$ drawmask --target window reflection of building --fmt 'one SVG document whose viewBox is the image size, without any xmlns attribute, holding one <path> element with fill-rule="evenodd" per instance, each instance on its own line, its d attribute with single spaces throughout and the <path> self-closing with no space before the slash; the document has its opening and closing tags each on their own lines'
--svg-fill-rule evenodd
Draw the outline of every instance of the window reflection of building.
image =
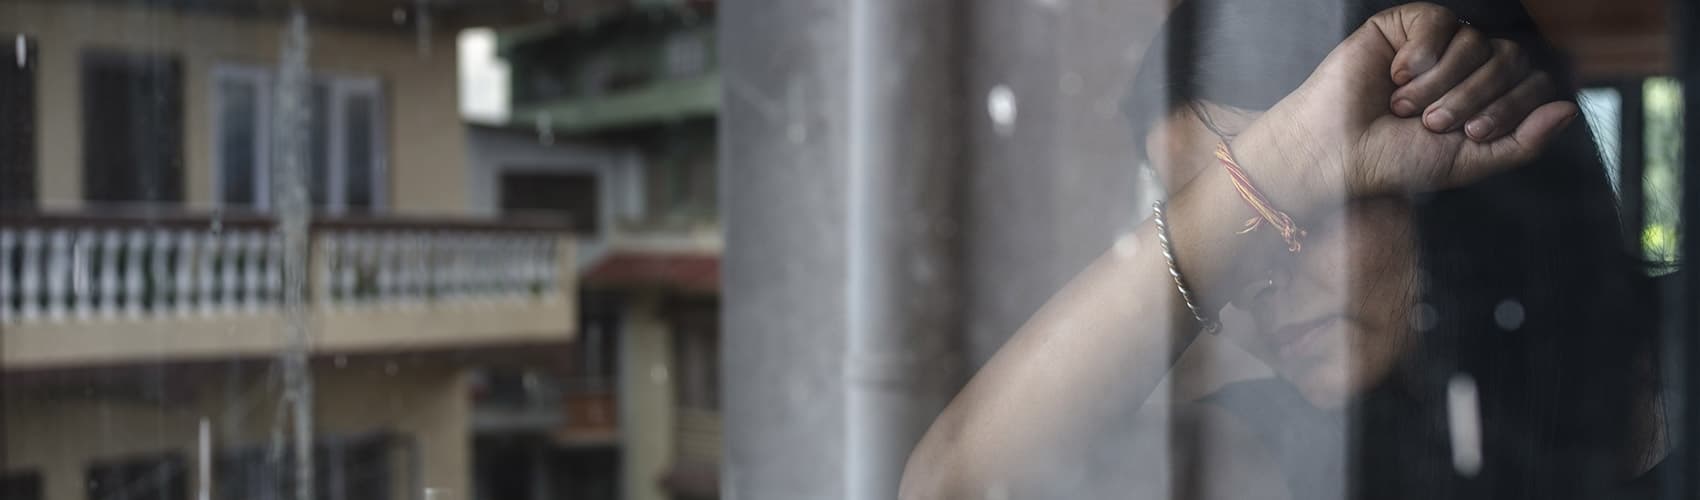
<svg viewBox="0 0 1700 500">
<path fill-rule="evenodd" d="M 42 500 L 96 499 L 282 498 L 288 491 L 280 455 L 290 442 L 277 434 L 289 426 L 274 361 L 283 350 L 282 246 L 271 202 L 278 78 L 283 12 L 223 2 L 201 5 L 67 1 L 0 3 L 0 245 L 0 465 L 0 498 Z M 503 221 L 469 206 L 466 131 L 455 102 L 454 33 L 475 20 L 427 2 L 400 7 L 336 2 L 304 6 L 311 38 L 306 90 L 308 194 L 318 209 L 306 232 L 306 310 L 311 322 L 316 497 L 336 499 L 438 500 L 471 497 L 474 373 L 488 365 L 560 365 L 577 333 L 573 230 L 564 223 Z M 537 15 L 535 2 L 501 0 L 482 4 L 476 22 L 510 25 Z"/>
</svg>

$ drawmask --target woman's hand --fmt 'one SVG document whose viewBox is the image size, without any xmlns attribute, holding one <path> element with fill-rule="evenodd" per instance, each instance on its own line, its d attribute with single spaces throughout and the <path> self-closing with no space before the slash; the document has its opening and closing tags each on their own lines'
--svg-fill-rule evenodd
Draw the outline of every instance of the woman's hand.
<svg viewBox="0 0 1700 500">
<path fill-rule="evenodd" d="M 1328 208 L 1350 198 L 1425 191 L 1459 186 L 1533 160 L 1549 141 L 1579 113 L 1575 103 L 1560 100 L 1551 76 L 1534 70 L 1514 42 L 1487 38 L 1443 7 L 1418 2 L 1393 8 L 1375 15 L 1332 52 L 1305 83 L 1256 122 L 1281 138 L 1285 166 L 1267 166 L 1291 175 L 1287 187 L 1298 191 L 1281 197 L 1304 205 L 1290 208 L 1295 214 Z"/>
</svg>

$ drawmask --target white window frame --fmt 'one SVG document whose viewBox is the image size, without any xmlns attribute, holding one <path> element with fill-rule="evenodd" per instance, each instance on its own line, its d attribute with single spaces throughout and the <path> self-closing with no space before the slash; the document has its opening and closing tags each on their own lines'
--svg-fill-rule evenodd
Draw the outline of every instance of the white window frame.
<svg viewBox="0 0 1700 500">
<path fill-rule="evenodd" d="M 363 95 L 371 99 L 373 117 L 371 130 L 373 163 L 369 181 L 372 213 L 382 212 L 388 209 L 389 185 L 388 165 L 390 142 L 388 138 L 388 117 L 384 91 L 376 77 L 335 73 L 315 72 L 312 76 L 312 85 L 325 85 L 330 94 L 325 124 L 334 132 L 327 134 L 330 143 L 326 145 L 328 160 L 325 204 L 318 209 L 333 215 L 347 212 L 347 161 L 346 106 L 351 98 Z M 271 207 L 270 192 L 272 97 L 275 71 L 265 67 L 236 64 L 219 64 L 211 72 L 212 115 L 211 119 L 213 158 L 212 174 L 213 206 L 222 208 L 226 203 L 223 180 L 227 163 L 222 138 L 225 129 L 222 123 L 225 103 L 221 83 L 231 79 L 253 83 L 259 90 L 260 101 L 256 106 L 257 122 L 254 127 L 257 134 L 253 179 L 254 198 L 253 209 L 268 212 Z"/>
<path fill-rule="evenodd" d="M 270 208 L 270 168 L 271 116 L 272 98 L 270 72 L 259 67 L 236 65 L 221 65 L 214 68 L 211 75 L 211 138 L 213 150 L 212 180 L 213 206 L 222 208 L 226 203 L 224 180 L 228 152 L 224 150 L 224 117 L 226 106 L 223 84 L 231 79 L 254 85 L 259 97 L 255 107 L 256 113 L 254 130 L 257 135 L 253 163 L 255 171 L 251 175 L 253 182 L 253 209 L 265 211 Z"/>
</svg>

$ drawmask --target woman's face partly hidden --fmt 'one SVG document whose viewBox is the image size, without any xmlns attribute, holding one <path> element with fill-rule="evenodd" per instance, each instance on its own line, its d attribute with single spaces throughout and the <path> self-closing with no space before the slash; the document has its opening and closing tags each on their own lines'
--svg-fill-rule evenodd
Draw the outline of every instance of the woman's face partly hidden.
<svg viewBox="0 0 1700 500">
<path fill-rule="evenodd" d="M 1340 407 L 1347 399 L 1384 379 L 1413 342 L 1412 312 L 1417 290 L 1415 247 L 1407 202 L 1398 199 L 1358 200 L 1321 219 L 1300 221 L 1308 232 L 1301 252 L 1290 254 L 1281 249 L 1254 256 L 1242 256 L 1252 282 L 1232 298 L 1234 304 L 1250 313 L 1255 327 L 1225 330 L 1222 335 L 1269 365 L 1278 375 L 1296 385 L 1312 404 L 1326 408 Z M 1204 103 L 1197 112 L 1185 106 L 1156 126 L 1146 139 L 1148 157 L 1171 193 L 1206 168 L 1222 168 L 1213 161 L 1214 145 L 1220 140 L 1203 118 L 1230 137 L 1250 124 L 1258 113 Z M 1255 184 L 1260 170 L 1254 158 L 1239 158 Z"/>
</svg>

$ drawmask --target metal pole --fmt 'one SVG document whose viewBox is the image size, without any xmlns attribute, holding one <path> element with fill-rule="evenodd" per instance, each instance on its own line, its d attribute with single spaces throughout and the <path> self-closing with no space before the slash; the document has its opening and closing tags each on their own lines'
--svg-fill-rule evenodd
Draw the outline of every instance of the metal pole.
<svg viewBox="0 0 1700 500">
<path fill-rule="evenodd" d="M 955 101 L 958 88 L 953 21 L 961 16 L 949 0 L 865 0 L 852 3 L 848 23 L 850 58 L 847 101 L 847 238 L 849 245 L 846 299 L 848 348 L 844 358 L 846 402 L 846 499 L 893 499 L 909 452 L 952 393 L 960 364 L 957 352 L 954 255 L 957 143 Z"/>
<path fill-rule="evenodd" d="M 1633 79 L 1616 86 L 1620 92 L 1619 137 L 1619 191 L 1621 218 L 1631 255 L 1642 256 L 1642 237 L 1645 225 L 1645 162 L 1646 158 L 1644 84 L 1643 79 Z"/>
<path fill-rule="evenodd" d="M 1668 425 L 1674 447 L 1667 459 L 1663 482 L 1664 499 L 1700 499 L 1700 471 L 1694 458 L 1700 447 L 1700 412 L 1696 412 L 1696 402 L 1700 400 L 1700 363 L 1695 362 L 1700 351 L 1700 309 L 1692 303 L 1700 286 L 1700 273 L 1686 268 L 1672 290 L 1665 290 L 1663 304 L 1665 308 L 1663 333 L 1664 365 L 1668 387 L 1667 414 L 1673 416 Z M 1671 1 L 1672 64 L 1684 94 L 1682 142 L 1683 179 L 1681 255 L 1688 258 L 1700 255 L 1700 167 L 1693 154 L 1700 149 L 1700 119 L 1700 52 L 1694 46 L 1700 39 L 1692 30 L 1700 25 L 1700 7 L 1688 0 Z"/>
<path fill-rule="evenodd" d="M 726 229 L 723 308 L 726 454 L 722 497 L 745 499 L 834 498 L 894 498 L 909 451 L 960 383 L 956 308 L 956 235 L 959 99 L 956 27 L 963 14 L 954 0 L 750 0 L 723 4 L 720 42 L 725 92 L 721 116 L 722 216 Z"/>
</svg>

